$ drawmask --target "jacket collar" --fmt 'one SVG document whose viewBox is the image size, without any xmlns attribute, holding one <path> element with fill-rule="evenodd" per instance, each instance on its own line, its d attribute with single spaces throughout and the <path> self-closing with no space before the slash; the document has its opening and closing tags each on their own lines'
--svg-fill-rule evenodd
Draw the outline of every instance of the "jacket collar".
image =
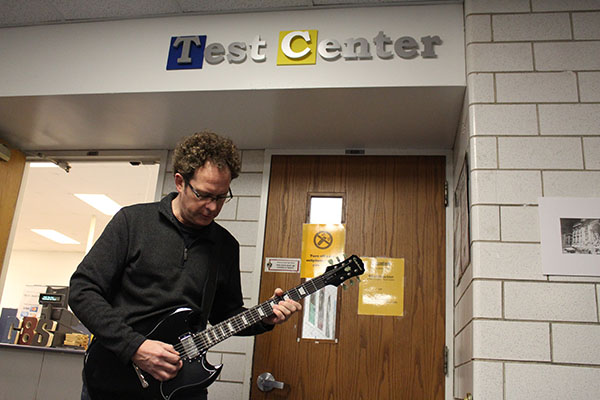
<svg viewBox="0 0 600 400">
<path fill-rule="evenodd" d="M 172 192 L 162 198 L 159 204 L 159 213 L 161 214 L 172 224 L 179 230 L 178 226 L 179 222 L 174 215 L 172 209 L 172 202 L 177 196 L 179 192 Z M 206 228 L 201 231 L 200 237 L 207 239 L 215 243 L 217 242 L 217 223 L 213 221 Z"/>
</svg>

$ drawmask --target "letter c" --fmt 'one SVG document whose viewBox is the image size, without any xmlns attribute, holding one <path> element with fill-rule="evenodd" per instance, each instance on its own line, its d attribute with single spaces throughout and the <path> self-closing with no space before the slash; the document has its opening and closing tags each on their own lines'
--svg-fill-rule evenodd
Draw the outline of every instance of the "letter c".
<svg viewBox="0 0 600 400">
<path fill-rule="evenodd" d="M 304 56 L 310 52 L 310 49 L 307 47 L 303 50 L 299 52 L 296 52 L 291 49 L 290 45 L 293 39 L 297 37 L 302 37 L 309 44 L 311 40 L 310 37 L 309 32 L 305 31 L 294 31 L 287 34 L 283 39 L 281 45 L 282 50 L 285 55 L 289 58 L 294 59 L 298 59 Z"/>
</svg>

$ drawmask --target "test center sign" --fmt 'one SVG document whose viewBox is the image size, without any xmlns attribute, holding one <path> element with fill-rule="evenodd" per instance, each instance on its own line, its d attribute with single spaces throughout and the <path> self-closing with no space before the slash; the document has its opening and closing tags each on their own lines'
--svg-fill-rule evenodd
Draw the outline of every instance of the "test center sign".
<svg viewBox="0 0 600 400">
<path fill-rule="evenodd" d="M 341 41 L 334 38 L 318 39 L 318 29 L 280 31 L 277 50 L 276 65 L 315 65 L 318 59 L 331 62 L 341 59 L 346 60 L 373 60 L 373 52 L 378 59 L 389 60 L 396 58 L 407 60 L 418 58 L 437 58 L 436 47 L 442 45 L 443 41 L 438 35 L 423 36 L 418 39 L 410 36 L 404 36 L 393 39 L 383 31 L 379 31 L 370 41 L 363 37 L 345 39 Z M 190 36 L 176 36 L 171 38 L 168 55 L 167 70 L 196 69 L 202 69 L 205 62 L 212 65 L 217 65 L 226 61 L 231 64 L 240 64 L 246 62 L 248 58 L 257 63 L 267 62 L 266 51 L 267 41 L 262 39 L 260 35 L 255 36 L 250 42 L 232 42 L 227 45 L 217 42 L 207 43 L 207 35 L 195 35 Z"/>
</svg>

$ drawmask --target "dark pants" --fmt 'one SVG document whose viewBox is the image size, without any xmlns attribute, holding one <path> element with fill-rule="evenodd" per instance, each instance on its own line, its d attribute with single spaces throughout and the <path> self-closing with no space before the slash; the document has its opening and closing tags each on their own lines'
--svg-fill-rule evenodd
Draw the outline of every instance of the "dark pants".
<svg viewBox="0 0 600 400">
<path fill-rule="evenodd" d="M 208 400 L 207 394 L 205 392 L 204 394 L 200 394 L 193 397 L 187 397 L 183 396 L 179 397 L 178 396 L 174 396 L 174 400 Z M 92 399 L 89 395 L 85 382 L 83 382 L 81 396 L 81 400 L 92 400 Z"/>
</svg>

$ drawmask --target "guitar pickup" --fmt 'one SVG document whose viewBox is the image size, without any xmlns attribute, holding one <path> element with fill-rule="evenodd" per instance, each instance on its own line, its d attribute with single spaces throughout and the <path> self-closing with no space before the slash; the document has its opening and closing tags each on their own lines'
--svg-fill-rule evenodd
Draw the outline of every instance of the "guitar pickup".
<svg viewBox="0 0 600 400">
<path fill-rule="evenodd" d="M 200 355 L 200 353 L 194 339 L 193 335 L 189 333 L 186 334 L 181 336 L 180 335 L 179 340 L 183 347 L 183 351 L 180 358 L 182 358 L 190 360 L 195 358 Z"/>
</svg>

